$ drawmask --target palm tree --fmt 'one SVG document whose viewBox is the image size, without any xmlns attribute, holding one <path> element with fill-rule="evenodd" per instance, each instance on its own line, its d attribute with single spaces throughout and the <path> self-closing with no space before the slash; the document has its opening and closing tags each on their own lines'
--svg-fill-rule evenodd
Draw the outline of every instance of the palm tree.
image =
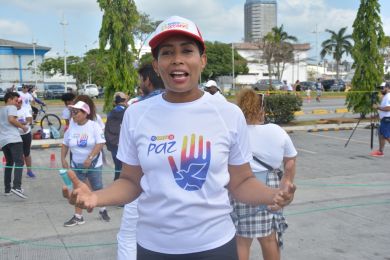
<svg viewBox="0 0 390 260">
<path fill-rule="evenodd" d="M 345 33 L 347 29 L 347 27 L 346 27 L 339 29 L 338 33 L 328 29 L 326 29 L 326 32 L 330 33 L 331 37 L 323 42 L 322 43 L 322 49 L 320 53 L 322 59 L 328 54 L 333 56 L 333 58 L 336 62 L 336 78 L 339 79 L 339 65 L 342 58 L 344 54 L 348 55 L 351 53 L 352 47 L 352 43 L 349 41 L 352 39 L 352 35 L 345 35 Z"/>
<path fill-rule="evenodd" d="M 293 48 L 291 42 L 297 42 L 297 38 L 288 34 L 288 33 L 284 31 L 283 24 L 279 27 L 273 27 L 271 31 L 264 38 L 263 49 L 264 47 L 264 53 L 263 58 L 266 60 L 269 72 L 270 80 L 271 83 L 271 60 L 276 65 L 277 75 L 278 80 L 281 80 L 284 70 L 286 62 L 290 62 L 293 58 Z"/>
</svg>

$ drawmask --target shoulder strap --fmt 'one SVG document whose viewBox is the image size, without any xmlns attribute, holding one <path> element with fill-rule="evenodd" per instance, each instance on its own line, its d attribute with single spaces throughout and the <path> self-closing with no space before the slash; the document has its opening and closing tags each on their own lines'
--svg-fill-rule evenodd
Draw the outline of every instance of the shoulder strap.
<svg viewBox="0 0 390 260">
<path fill-rule="evenodd" d="M 256 162 L 260 164 L 266 168 L 270 171 L 274 170 L 275 169 L 266 163 L 257 158 L 258 157 L 253 156 L 253 158 Z"/>
</svg>

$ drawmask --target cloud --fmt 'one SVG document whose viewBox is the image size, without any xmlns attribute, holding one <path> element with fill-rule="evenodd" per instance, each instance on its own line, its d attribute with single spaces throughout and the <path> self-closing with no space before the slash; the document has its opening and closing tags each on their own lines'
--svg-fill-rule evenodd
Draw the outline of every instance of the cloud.
<svg viewBox="0 0 390 260">
<path fill-rule="evenodd" d="M 78 12 L 81 10 L 84 12 L 94 12 L 100 9 L 96 0 L 70 0 L 64 1 L 42 0 L 33 0 L 35 1 L 27 0 L 13 0 L 12 3 L 13 5 L 28 11 L 41 12 L 51 11 L 55 10 L 64 11 L 73 11 Z M 4 3 L 9 0 L 0 0 L 0 5 L 3 1 Z"/>
<path fill-rule="evenodd" d="M 341 9 L 329 6 L 325 0 L 281 0 L 279 4 L 279 24 L 284 24 L 287 32 L 292 31 L 300 34 L 304 37 L 310 38 L 309 34 L 315 30 L 316 23 L 318 26 L 318 32 L 323 33 L 327 29 L 335 31 L 347 26 L 348 28 L 348 33 L 352 33 L 352 25 L 356 15 L 357 10 L 345 8 Z"/>
<path fill-rule="evenodd" d="M 8 20 L 0 19 L 0 29 L 1 35 L 8 36 L 22 36 L 27 34 L 31 34 L 30 30 L 27 25 L 26 26 L 23 22 L 19 21 Z"/>
<path fill-rule="evenodd" d="M 135 0 L 136 4 L 139 11 L 147 13 L 155 20 L 162 20 L 173 15 L 178 15 L 194 21 L 200 29 L 205 39 L 212 41 L 216 40 L 224 42 L 238 41 L 243 38 L 244 16 L 244 10 L 243 3 L 238 1 L 233 5 L 227 6 L 224 0 L 216 0 L 212 1 L 208 0 L 187 0 L 183 1 L 171 0 L 165 0 L 163 3 L 158 0 Z"/>
</svg>

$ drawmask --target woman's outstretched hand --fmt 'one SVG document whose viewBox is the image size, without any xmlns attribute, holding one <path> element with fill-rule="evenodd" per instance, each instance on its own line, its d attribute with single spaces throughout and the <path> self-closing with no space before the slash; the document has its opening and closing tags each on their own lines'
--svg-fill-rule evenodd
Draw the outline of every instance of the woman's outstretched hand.
<svg viewBox="0 0 390 260">
<path fill-rule="evenodd" d="M 73 171 L 69 169 L 67 173 L 69 178 L 72 182 L 73 186 L 73 190 L 69 190 L 67 186 L 63 186 L 62 191 L 64 199 L 65 198 L 67 198 L 70 204 L 80 208 L 85 209 L 89 212 L 93 212 L 92 211 L 97 205 L 97 195 L 91 191 L 89 187 L 83 182 L 78 179 L 74 171 Z"/>
</svg>

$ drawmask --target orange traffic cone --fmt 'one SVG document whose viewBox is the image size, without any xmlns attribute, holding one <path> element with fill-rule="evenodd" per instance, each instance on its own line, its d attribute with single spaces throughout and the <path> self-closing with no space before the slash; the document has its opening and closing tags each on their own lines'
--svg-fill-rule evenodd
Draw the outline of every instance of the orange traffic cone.
<svg viewBox="0 0 390 260">
<path fill-rule="evenodd" d="M 56 163 L 56 158 L 54 153 L 51 153 L 50 158 L 50 168 L 56 168 L 57 164 Z"/>
</svg>

